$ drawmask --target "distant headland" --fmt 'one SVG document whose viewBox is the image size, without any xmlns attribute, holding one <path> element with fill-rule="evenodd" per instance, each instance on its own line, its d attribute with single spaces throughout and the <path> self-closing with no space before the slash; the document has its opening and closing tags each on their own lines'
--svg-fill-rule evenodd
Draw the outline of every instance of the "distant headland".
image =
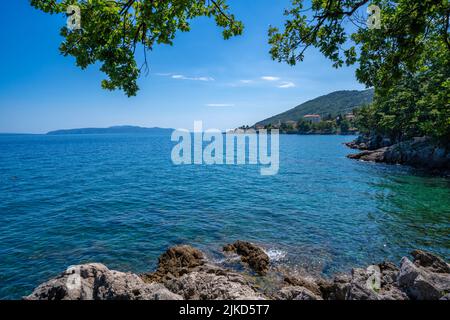
<svg viewBox="0 0 450 320">
<path fill-rule="evenodd" d="M 57 130 L 48 132 L 47 135 L 61 135 L 84 134 L 117 134 L 140 133 L 165 134 L 167 134 L 173 131 L 173 129 L 156 127 L 150 128 L 135 126 L 123 125 L 125 126 L 114 126 L 106 128 L 87 128 L 67 129 Z"/>
</svg>

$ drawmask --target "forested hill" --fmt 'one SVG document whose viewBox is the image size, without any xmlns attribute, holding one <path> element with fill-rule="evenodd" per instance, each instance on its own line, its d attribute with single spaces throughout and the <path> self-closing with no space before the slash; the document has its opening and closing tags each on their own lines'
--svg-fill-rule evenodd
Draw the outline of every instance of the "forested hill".
<svg viewBox="0 0 450 320">
<path fill-rule="evenodd" d="M 359 91 L 355 90 L 351 91 L 338 91 L 313 99 L 285 112 L 259 122 L 255 125 L 265 125 L 283 123 L 287 121 L 298 121 L 303 118 L 304 115 L 311 114 L 318 114 L 324 117 L 330 114 L 333 116 L 337 116 L 339 114 L 345 114 L 350 112 L 354 109 L 370 103 L 373 101 L 374 89 L 367 89 L 369 90 Z"/>
</svg>

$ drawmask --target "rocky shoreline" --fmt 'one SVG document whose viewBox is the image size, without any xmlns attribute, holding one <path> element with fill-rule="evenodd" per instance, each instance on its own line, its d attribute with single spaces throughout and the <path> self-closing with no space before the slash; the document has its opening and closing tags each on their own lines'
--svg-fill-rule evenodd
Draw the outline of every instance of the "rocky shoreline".
<svg viewBox="0 0 450 320">
<path fill-rule="evenodd" d="M 385 138 L 375 135 L 370 136 L 360 136 L 354 141 L 345 144 L 350 148 L 361 150 L 360 153 L 348 155 L 348 158 L 357 160 L 381 163 L 406 165 L 427 170 L 427 171 L 444 175 L 450 175 L 450 146 L 443 146 L 435 144 L 428 137 L 419 137 L 406 141 L 393 144 L 390 139 Z"/>
<path fill-rule="evenodd" d="M 268 256 L 263 249 L 249 242 L 238 241 L 224 247 L 224 256 L 238 255 L 245 271 L 241 272 L 234 271 L 209 261 L 201 251 L 186 245 L 172 247 L 159 257 L 157 271 L 141 274 L 125 273 L 112 270 L 101 264 L 93 263 L 70 267 L 58 276 L 38 286 L 25 300 L 450 300 L 450 265 L 442 259 L 430 253 L 418 250 L 412 252 L 412 260 L 403 256 L 398 267 L 392 262 L 384 262 L 364 268 L 354 268 L 350 274 L 336 275 L 332 280 L 314 276 L 299 276 L 286 273 L 277 279 L 271 277 L 273 267 Z M 266 291 L 258 283 L 257 279 L 271 279 L 274 290 Z"/>
</svg>

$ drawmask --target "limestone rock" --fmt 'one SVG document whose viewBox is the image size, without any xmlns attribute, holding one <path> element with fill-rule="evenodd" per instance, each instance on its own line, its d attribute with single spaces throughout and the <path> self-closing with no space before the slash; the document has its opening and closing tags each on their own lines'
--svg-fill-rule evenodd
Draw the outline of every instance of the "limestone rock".
<svg viewBox="0 0 450 320">
<path fill-rule="evenodd" d="M 275 298 L 281 300 L 323 300 L 321 296 L 316 293 L 313 292 L 304 287 L 300 286 L 286 286 L 288 287 L 284 287 L 276 293 Z"/>
<path fill-rule="evenodd" d="M 411 299 L 418 300 L 438 300 L 450 292 L 450 273 L 437 273 L 432 271 L 432 268 L 428 269 L 412 262 L 405 256 L 401 261 L 400 271 L 398 277 L 398 283 L 408 295 Z"/>
<path fill-rule="evenodd" d="M 368 280 L 371 275 L 364 269 L 357 268 L 352 270 L 352 278 L 345 300 L 379 300 L 378 294 L 373 287 L 368 285 Z"/>
<path fill-rule="evenodd" d="M 126 273 L 110 270 L 106 266 L 96 263 L 88 264 L 71 267 L 56 278 L 52 279 L 36 288 L 31 295 L 24 298 L 26 300 L 181 300 L 182 297 L 171 292 L 160 284 L 152 283 L 146 283 L 137 275 L 130 273 Z"/>
<path fill-rule="evenodd" d="M 350 289 L 351 276 L 346 275 L 337 275 L 334 279 L 331 285 L 323 285 L 327 283 L 321 283 L 321 290 L 325 299 L 330 300 L 345 300 Z"/>
<path fill-rule="evenodd" d="M 450 273 L 450 265 L 443 260 L 439 257 L 427 252 L 420 250 L 414 250 L 411 254 L 414 258 L 414 263 L 419 266 L 426 268 L 430 271 L 438 273 Z"/>
<path fill-rule="evenodd" d="M 321 296 L 322 294 L 321 290 L 319 286 L 313 279 L 309 279 L 304 277 L 297 277 L 287 276 L 283 279 L 285 283 L 291 286 L 302 287 L 307 289 L 315 295 L 317 296 Z"/>
<path fill-rule="evenodd" d="M 182 296 L 188 300 L 261 300 L 265 298 L 256 291 L 248 281 L 242 275 L 231 272 L 222 272 L 218 273 L 210 271 L 205 270 L 188 273 L 176 279 L 168 280 L 165 284 L 168 289 Z"/>
</svg>

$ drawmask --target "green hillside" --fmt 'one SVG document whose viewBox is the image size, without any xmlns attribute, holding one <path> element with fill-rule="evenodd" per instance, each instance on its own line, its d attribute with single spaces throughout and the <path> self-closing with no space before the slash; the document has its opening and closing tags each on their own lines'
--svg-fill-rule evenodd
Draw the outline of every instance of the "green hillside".
<svg viewBox="0 0 450 320">
<path fill-rule="evenodd" d="M 336 116 L 339 114 L 343 114 L 351 112 L 356 108 L 371 103 L 373 98 L 374 92 L 372 88 L 368 90 L 360 91 L 355 90 L 351 91 L 338 91 L 313 99 L 285 112 L 259 122 L 255 125 L 265 125 L 283 123 L 287 121 L 297 121 L 303 118 L 304 115 L 311 114 L 318 114 L 323 117 L 329 115 Z"/>
</svg>

